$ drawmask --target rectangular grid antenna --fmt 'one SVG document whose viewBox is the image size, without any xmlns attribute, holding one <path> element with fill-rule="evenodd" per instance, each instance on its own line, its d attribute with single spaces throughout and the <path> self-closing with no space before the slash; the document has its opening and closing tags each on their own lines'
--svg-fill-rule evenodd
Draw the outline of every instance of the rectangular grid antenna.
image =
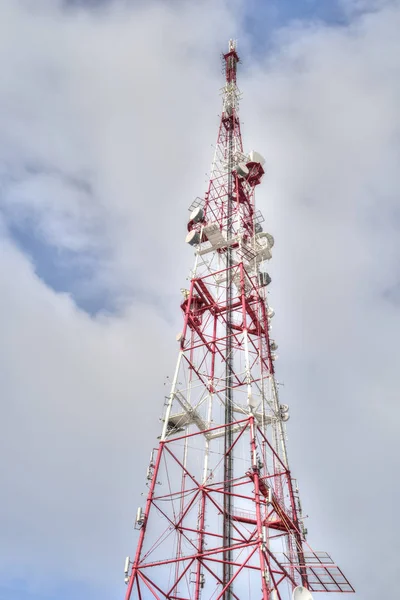
<svg viewBox="0 0 400 600">
<path fill-rule="evenodd" d="M 197 197 L 195 199 L 190 206 L 188 210 L 191 212 L 196 208 L 200 206 L 203 206 L 205 201 L 203 198 Z"/>
<path fill-rule="evenodd" d="M 306 571 L 309 590 L 312 592 L 354 592 L 354 589 L 339 567 L 337 567 L 328 553 L 324 552 L 304 552 L 304 563 L 293 563 L 287 555 L 284 555 L 287 562 L 283 563 L 286 566 L 294 567 L 300 576 L 302 572 Z"/>
</svg>

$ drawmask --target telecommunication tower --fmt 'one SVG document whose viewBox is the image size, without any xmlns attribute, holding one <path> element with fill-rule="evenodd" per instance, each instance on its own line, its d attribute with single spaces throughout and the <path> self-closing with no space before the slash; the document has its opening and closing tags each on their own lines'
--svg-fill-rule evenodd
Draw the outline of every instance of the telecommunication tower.
<svg viewBox="0 0 400 600">
<path fill-rule="evenodd" d="M 225 75 L 222 112 L 210 181 L 204 197 L 196 199 L 191 206 L 186 241 L 195 249 L 195 264 L 190 276 L 189 289 L 182 289 L 183 328 L 177 338 L 180 348 L 170 393 L 165 402 L 162 431 L 157 448 L 153 449 L 147 474 L 148 490 L 146 504 L 137 511 L 135 527 L 140 531 L 135 556 L 125 562 L 126 599 L 207 600 L 259 599 L 266 600 L 311 600 L 311 592 L 355 592 L 352 586 L 326 552 L 314 552 L 308 544 L 297 484 L 291 474 L 287 457 L 285 423 L 289 418 L 288 406 L 280 403 L 274 371 L 277 344 L 270 334 L 274 311 L 269 305 L 266 291 L 271 279 L 265 268 L 274 244 L 272 235 L 263 230 L 264 218 L 255 205 L 255 189 L 264 175 L 264 158 L 255 151 L 246 154 L 243 150 L 238 109 L 240 96 L 236 81 L 238 58 L 235 41 L 230 41 L 228 52 L 223 55 Z"/>
</svg>

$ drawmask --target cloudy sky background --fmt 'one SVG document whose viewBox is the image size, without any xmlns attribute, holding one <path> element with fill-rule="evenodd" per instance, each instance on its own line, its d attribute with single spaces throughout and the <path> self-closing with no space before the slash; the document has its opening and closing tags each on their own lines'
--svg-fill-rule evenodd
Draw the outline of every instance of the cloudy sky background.
<svg viewBox="0 0 400 600">
<path fill-rule="evenodd" d="M 400 328 L 400 111 L 400 1 L 300 0 L 109 1 L 3 0 L 0 5 L 0 308 L 2 319 L 0 346 L 1 405 L 0 466 L 0 600 L 103 600 L 123 598 L 123 562 L 135 546 L 134 513 L 141 500 L 150 450 L 159 432 L 166 377 L 172 373 L 176 355 L 175 333 L 180 329 L 179 294 L 192 263 L 192 252 L 184 243 L 188 205 L 205 190 L 220 109 L 221 65 L 219 57 L 231 36 L 239 40 L 244 145 L 267 156 L 267 175 L 256 198 L 276 241 L 271 268 L 270 302 L 276 311 L 273 334 L 279 343 L 278 379 L 283 382 L 282 399 L 292 407 L 288 430 L 291 467 L 299 482 L 312 547 L 330 551 L 357 589 L 359 600 L 397 597 L 399 527 L 397 521 L 400 410 L 398 404 L 398 340 Z"/>
</svg>

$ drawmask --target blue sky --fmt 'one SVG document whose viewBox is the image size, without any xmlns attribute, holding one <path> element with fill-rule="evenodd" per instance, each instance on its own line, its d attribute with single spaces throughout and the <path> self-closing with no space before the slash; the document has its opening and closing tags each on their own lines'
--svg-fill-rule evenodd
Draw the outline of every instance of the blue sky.
<svg viewBox="0 0 400 600">
<path fill-rule="evenodd" d="M 258 0 L 251 0 L 246 3 L 245 14 L 243 25 L 245 31 L 248 32 L 253 42 L 253 48 L 255 52 L 260 48 L 263 50 L 269 46 L 276 30 L 289 25 L 295 21 L 303 21 L 307 23 L 319 21 L 335 25 L 344 24 L 347 19 L 342 5 L 335 0 L 330 1 L 318 0 L 276 0 L 265 2 Z"/>
<path fill-rule="evenodd" d="M 54 600 L 55 598 L 68 600 L 73 598 L 98 597 L 107 597 L 107 593 L 103 590 L 97 590 L 89 587 L 83 582 L 74 583 L 69 581 L 64 584 L 61 582 L 54 586 L 52 591 L 47 594 L 40 591 L 33 592 L 30 588 L 31 586 L 29 582 L 22 579 L 6 582 L 0 586 L 0 596 L 1 600 Z M 108 594 L 111 593 L 109 589 Z"/>
<path fill-rule="evenodd" d="M 154 2 L 110 3 L 107 11 L 65 11 L 49 0 L 34 4 L 7 0 L 0 5 L 0 170 L 1 182 L 0 213 L 2 335 L 0 342 L 0 373 L 2 377 L 0 456 L 3 490 L 0 506 L 0 600 L 103 600 L 123 597 L 123 561 L 137 540 L 131 524 L 144 488 L 149 446 L 158 437 L 165 378 L 172 373 L 176 353 L 175 334 L 181 329 L 180 288 L 185 287 L 193 255 L 184 242 L 188 205 L 204 191 L 218 125 L 221 54 L 230 36 L 238 37 L 244 146 L 260 151 L 267 159 L 267 176 L 256 199 L 277 242 L 271 268 L 271 301 L 276 311 L 273 331 L 280 345 L 279 375 L 292 415 L 288 430 L 292 467 L 300 481 L 303 504 L 310 515 L 309 531 L 317 549 L 330 550 L 359 590 L 358 600 L 395 597 L 398 532 L 365 527 L 376 508 L 370 489 L 371 479 L 388 482 L 385 501 L 390 515 L 399 491 L 396 480 L 399 415 L 397 393 L 399 306 L 398 237 L 400 58 L 400 2 L 362 2 L 367 14 L 354 14 L 355 0 L 310 2 L 289 0 L 232 2 Z M 374 580 L 364 581 L 372 559 L 377 566 Z M 300 20 L 313 27 L 291 27 Z"/>
</svg>

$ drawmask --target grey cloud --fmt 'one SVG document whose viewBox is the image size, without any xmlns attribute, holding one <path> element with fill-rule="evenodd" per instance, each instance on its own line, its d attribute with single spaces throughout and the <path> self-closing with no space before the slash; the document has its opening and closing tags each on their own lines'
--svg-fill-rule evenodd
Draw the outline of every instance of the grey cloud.
<svg viewBox="0 0 400 600">
<path fill-rule="evenodd" d="M 365 525 L 375 508 L 375 497 L 370 498 L 368 488 L 375 485 L 388 497 L 397 497 L 398 483 L 389 475 L 399 468 L 397 435 L 400 419 L 397 397 L 398 332 L 400 325 L 400 314 L 394 306 L 389 307 L 384 295 L 398 276 L 399 238 L 395 220 L 400 184 L 398 158 L 400 49 L 398 35 L 400 4 L 391 1 L 384 9 L 368 12 L 345 27 L 318 26 L 289 28 L 277 36 L 275 52 L 248 74 L 246 99 L 254 145 L 266 145 L 269 180 L 258 197 L 277 241 L 271 270 L 274 283 L 270 298 L 277 310 L 273 335 L 279 339 L 282 350 L 278 372 L 285 382 L 285 395 L 292 408 L 293 421 L 289 424 L 289 447 L 293 457 L 292 468 L 300 478 L 303 501 L 312 517 L 309 524 L 310 540 L 321 549 L 328 547 L 353 579 L 360 598 L 389 597 L 395 593 L 396 565 L 379 551 L 393 546 L 393 532 Z M 367 562 L 374 565 L 374 573 L 366 582 Z M 369 545 L 370 558 L 366 560 L 362 548 Z"/>
<path fill-rule="evenodd" d="M 139 8 L 121 4 L 107 13 L 62 12 L 52 3 L 37 4 L 34 13 L 28 3 L 6 2 L 1 7 L 0 59 L 3 75 L 0 81 L 0 157 L 2 184 L 1 308 L 4 326 L 0 354 L 2 397 L 1 473 L 2 477 L 0 573 L 6 587 L 20 586 L 22 594 L 54 595 L 63 584 L 74 582 L 86 597 L 107 598 L 123 594 L 122 563 L 133 542 L 132 519 L 145 487 L 144 473 L 152 443 L 156 444 L 164 398 L 164 377 L 173 370 L 176 348 L 173 337 L 179 328 L 179 283 L 184 283 L 191 253 L 182 254 L 187 208 L 206 178 L 196 165 L 199 156 L 209 157 L 214 125 L 202 108 L 212 97 L 218 110 L 219 65 L 214 63 L 220 49 L 219 34 L 228 39 L 231 20 L 222 3 L 211 3 L 215 20 L 209 21 L 206 5 L 175 10 L 159 3 Z M 117 317 L 100 314 L 94 319 L 78 309 L 69 294 L 54 293 L 34 274 L 34 258 L 17 251 L 6 226 L 27 222 L 41 234 L 45 243 L 78 253 L 96 249 L 99 269 L 91 285 L 109 289 L 119 309 Z M 91 194 L 77 183 L 82 177 L 91 184 Z M 175 318 L 171 323 L 171 295 L 174 299 Z M 198 134 L 201 143 L 192 144 Z"/>
<path fill-rule="evenodd" d="M 173 370 L 175 330 L 180 328 L 179 297 L 192 257 L 183 244 L 188 205 L 202 193 L 216 133 L 220 79 L 218 52 L 237 24 L 224 3 L 190 4 L 178 11 L 169 5 L 127 6 L 93 15 L 87 11 L 65 13 L 43 2 L 41 14 L 32 15 L 18 2 L 2 3 L 0 46 L 2 77 L 0 81 L 0 157 L 8 172 L 25 164 L 47 165 L 57 173 L 88 177 L 92 188 L 89 204 L 82 203 L 81 189 L 67 196 L 68 181 L 36 210 L 44 236 L 54 235 L 63 245 L 93 243 L 79 212 L 87 206 L 89 223 L 100 223 L 98 248 L 108 249 L 96 277 L 123 299 L 119 316 L 91 318 L 77 309 L 70 297 L 52 292 L 36 277 L 30 264 L 3 231 L 1 307 L 4 321 L 0 358 L 3 387 L 2 471 L 6 489 L 2 527 L 6 541 L 0 554 L 4 572 L 13 575 L 23 553 L 24 570 L 32 576 L 32 588 L 42 586 L 50 567 L 55 579 L 75 578 L 94 586 L 98 578 L 110 595 L 117 596 L 124 555 L 133 547 L 132 518 L 142 490 L 148 452 L 158 433 L 165 374 Z M 360 600 L 394 596 L 396 581 L 397 528 L 372 521 L 377 512 L 390 520 L 399 489 L 393 475 L 398 468 L 398 426 L 397 378 L 399 311 L 383 297 L 397 279 L 399 244 L 395 218 L 399 185 L 399 2 L 391 2 L 350 21 L 347 27 L 297 26 L 280 32 L 269 55 L 257 57 L 240 75 L 245 148 L 258 150 L 267 156 L 267 177 L 256 197 L 275 239 L 270 301 L 276 310 L 272 330 L 280 345 L 279 377 L 285 384 L 281 394 L 292 407 L 288 433 L 293 473 L 298 476 L 312 545 L 333 555 L 357 587 Z M 42 177 L 41 187 L 20 206 L 26 211 L 49 194 L 49 176 Z M 134 300 L 137 288 L 146 302 Z M 146 299 L 156 299 L 157 311 Z"/>
</svg>

